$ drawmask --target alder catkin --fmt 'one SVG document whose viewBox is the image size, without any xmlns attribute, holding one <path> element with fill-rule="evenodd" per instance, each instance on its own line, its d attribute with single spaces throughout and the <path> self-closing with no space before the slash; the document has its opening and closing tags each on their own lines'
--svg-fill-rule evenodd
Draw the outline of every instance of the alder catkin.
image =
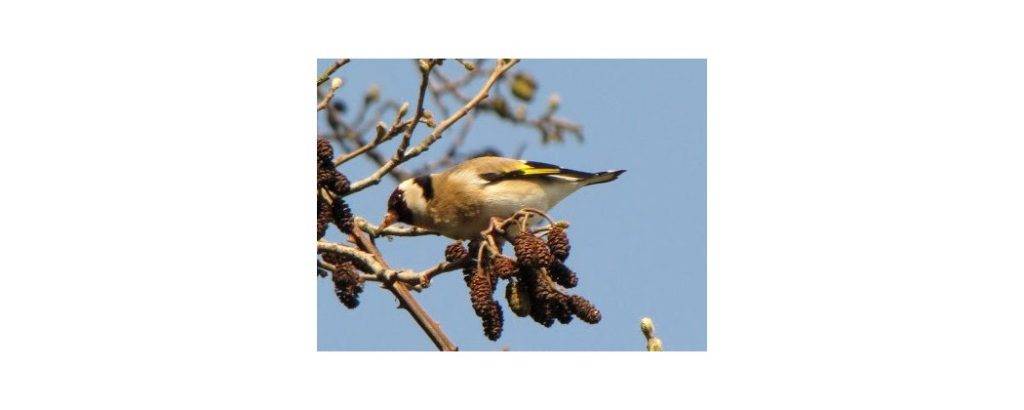
<svg viewBox="0 0 1024 410">
<path fill-rule="evenodd" d="M 326 138 L 322 137 L 318 137 L 317 142 L 317 157 L 319 163 L 329 162 L 333 162 L 334 152 L 333 154 L 333 149 L 330 143 Z"/>
<path fill-rule="evenodd" d="M 568 258 L 571 247 L 565 230 L 558 226 L 554 226 L 548 231 L 547 242 L 548 246 L 553 256 L 560 261 L 564 262 Z"/>
<path fill-rule="evenodd" d="M 348 308 L 353 309 L 359 305 L 359 301 L 358 296 L 363 290 L 361 285 L 353 263 L 349 261 L 345 261 L 336 264 L 332 277 L 335 287 L 335 292 L 340 302 Z"/>
<path fill-rule="evenodd" d="M 318 188 L 323 188 L 331 190 L 335 186 L 337 177 L 337 171 L 329 168 L 327 169 L 318 166 L 317 173 L 317 184 Z"/>
<path fill-rule="evenodd" d="M 446 261 L 452 263 L 460 261 L 464 259 L 469 256 L 468 250 L 466 248 L 461 242 L 453 242 L 446 247 L 444 255 Z"/>
<path fill-rule="evenodd" d="M 489 276 L 485 270 L 474 268 L 472 275 L 469 281 L 471 303 L 474 310 L 478 316 L 485 316 L 492 300 L 493 292 Z"/>
<path fill-rule="evenodd" d="M 502 332 L 503 320 L 503 314 L 500 306 L 497 302 L 493 300 L 494 281 L 486 270 L 481 268 L 474 268 L 469 280 L 470 296 L 472 306 L 477 316 L 481 318 L 481 322 L 484 333 L 490 340 L 497 340 L 500 336 Z"/>
<path fill-rule="evenodd" d="M 341 197 L 336 197 L 333 202 L 332 209 L 333 222 L 342 232 L 351 233 L 354 225 L 353 215 L 352 215 L 351 210 L 345 201 Z"/>
<path fill-rule="evenodd" d="M 501 307 L 497 302 L 491 301 L 490 307 L 482 318 L 482 324 L 484 333 L 489 340 L 495 341 L 499 339 L 501 335 L 503 326 L 503 313 Z"/>
<path fill-rule="evenodd" d="M 331 185 L 332 190 L 335 194 L 339 196 L 343 196 L 349 192 L 351 187 L 349 179 L 342 173 L 334 170 L 334 179 L 332 187 Z"/>
<path fill-rule="evenodd" d="M 518 267 L 515 261 L 502 255 L 492 256 L 490 262 L 491 270 L 497 278 L 504 279 L 509 279 L 518 275 Z"/>
<path fill-rule="evenodd" d="M 546 327 L 552 327 L 554 320 L 552 313 L 548 304 L 535 299 L 531 301 L 531 307 L 529 313 L 530 317 L 536 322 Z"/>
<path fill-rule="evenodd" d="M 519 263 L 523 266 L 535 269 L 545 267 L 551 264 L 554 259 L 545 241 L 529 233 L 523 232 L 516 236 L 513 242 L 516 256 Z"/>
<path fill-rule="evenodd" d="M 578 295 L 574 295 L 570 297 L 570 305 L 573 313 L 582 320 L 588 323 L 593 324 L 598 323 L 601 319 L 601 313 L 597 308 L 586 299 Z"/>
<path fill-rule="evenodd" d="M 326 232 L 328 223 L 330 223 L 332 219 L 332 206 L 329 204 L 318 195 L 317 202 L 318 209 L 317 212 L 317 239 L 322 239 Z"/>
<path fill-rule="evenodd" d="M 549 274 L 553 281 L 566 288 L 572 288 L 578 285 L 578 276 L 560 261 L 556 261 L 549 266 Z"/>
</svg>

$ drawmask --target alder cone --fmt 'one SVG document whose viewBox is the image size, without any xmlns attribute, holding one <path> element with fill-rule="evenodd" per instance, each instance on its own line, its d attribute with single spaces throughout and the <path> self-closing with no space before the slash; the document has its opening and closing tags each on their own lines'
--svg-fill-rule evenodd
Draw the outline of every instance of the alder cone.
<svg viewBox="0 0 1024 410">
<path fill-rule="evenodd" d="M 321 239 L 325 235 L 328 223 L 330 223 L 332 219 L 332 210 L 331 205 L 318 196 L 317 203 L 318 208 L 317 215 L 317 240 Z"/>
<path fill-rule="evenodd" d="M 338 173 L 332 169 L 326 169 L 322 167 L 318 167 L 317 172 L 317 185 L 322 188 L 331 189 L 335 186 Z"/>
<path fill-rule="evenodd" d="M 359 301 L 358 296 L 363 290 L 361 285 L 353 263 L 349 261 L 335 263 L 335 268 L 332 274 L 332 279 L 335 286 L 335 292 L 340 302 L 348 308 L 353 309 L 359 305 Z"/>
<path fill-rule="evenodd" d="M 453 242 L 446 247 L 444 255 L 446 261 L 452 263 L 460 261 L 464 259 L 469 256 L 467 248 L 460 242 Z"/>
<path fill-rule="evenodd" d="M 549 278 L 543 271 L 535 271 L 531 278 L 532 296 L 536 299 L 542 301 L 557 301 L 565 296 L 554 287 Z"/>
<path fill-rule="evenodd" d="M 485 336 L 490 340 L 495 341 L 500 338 L 503 328 L 503 313 L 499 304 L 492 300 L 489 307 L 487 310 L 486 315 L 482 317 L 482 325 Z"/>
<path fill-rule="evenodd" d="M 350 209 L 346 202 L 338 196 L 334 199 L 332 212 L 333 216 L 333 221 L 338 228 L 343 232 L 347 233 L 351 233 L 354 225 L 353 217 Z"/>
<path fill-rule="evenodd" d="M 564 262 L 568 258 L 571 247 L 565 230 L 557 226 L 553 226 L 548 232 L 547 243 L 550 250 L 553 256 L 560 261 Z"/>
<path fill-rule="evenodd" d="M 567 324 L 571 322 L 573 317 L 573 313 L 570 304 L 570 299 L 566 297 L 551 303 L 553 316 L 562 324 Z"/>
<path fill-rule="evenodd" d="M 569 298 L 569 303 L 574 314 L 582 320 L 591 324 L 597 324 L 601 319 L 601 312 L 592 304 L 586 299 L 578 295 L 574 295 Z"/>
<path fill-rule="evenodd" d="M 343 254 L 329 251 L 327 250 L 321 250 L 321 256 L 324 261 L 328 263 L 336 266 L 347 261 L 351 261 L 349 257 Z"/>
<path fill-rule="evenodd" d="M 513 244 L 518 262 L 523 266 L 536 269 L 548 266 L 554 261 L 554 259 L 545 241 L 529 233 L 523 232 L 514 238 Z"/>
<path fill-rule="evenodd" d="M 566 288 L 572 288 L 578 285 L 578 279 L 577 275 L 562 263 L 557 261 L 550 266 L 548 272 L 553 281 Z"/>
<path fill-rule="evenodd" d="M 469 280 L 470 295 L 472 307 L 477 315 L 481 317 L 486 316 L 492 302 L 493 290 L 489 276 L 483 269 L 474 269 L 473 273 Z"/>
<path fill-rule="evenodd" d="M 334 153 L 330 143 L 326 138 L 322 137 L 318 137 L 317 142 L 317 151 L 318 163 L 321 164 L 328 162 L 333 162 Z"/>
<path fill-rule="evenodd" d="M 335 292 L 341 303 L 349 309 L 354 309 L 358 306 L 360 302 L 358 298 L 359 294 L 363 291 L 362 286 L 354 285 L 343 287 L 336 287 Z"/>
<path fill-rule="evenodd" d="M 546 327 L 552 327 L 554 320 L 550 307 L 548 303 L 534 299 L 531 302 L 531 307 L 529 313 L 530 317 L 536 322 Z"/>
<path fill-rule="evenodd" d="M 344 174 L 337 171 L 332 168 L 334 171 L 335 177 L 333 186 L 331 187 L 337 195 L 343 195 L 347 194 L 350 190 L 351 185 L 349 180 Z"/>
<path fill-rule="evenodd" d="M 518 275 L 518 267 L 515 261 L 502 255 L 493 256 L 490 262 L 491 270 L 497 278 L 504 279 L 509 279 Z"/>
</svg>

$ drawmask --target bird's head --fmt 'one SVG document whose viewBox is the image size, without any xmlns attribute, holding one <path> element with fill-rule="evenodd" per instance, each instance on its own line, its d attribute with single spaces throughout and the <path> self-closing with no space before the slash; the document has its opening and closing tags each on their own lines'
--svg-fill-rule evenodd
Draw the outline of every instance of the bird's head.
<svg viewBox="0 0 1024 410">
<path fill-rule="evenodd" d="M 430 175 L 404 180 L 392 193 L 388 201 L 386 214 L 379 228 L 382 229 L 395 223 L 400 222 L 411 225 L 416 225 L 418 221 L 422 221 L 427 212 L 427 201 L 433 196 L 433 192 Z"/>
</svg>

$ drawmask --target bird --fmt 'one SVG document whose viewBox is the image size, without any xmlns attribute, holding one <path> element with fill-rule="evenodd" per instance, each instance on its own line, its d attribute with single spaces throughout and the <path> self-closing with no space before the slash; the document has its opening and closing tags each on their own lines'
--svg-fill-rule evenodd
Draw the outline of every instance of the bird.
<svg viewBox="0 0 1024 410">
<path fill-rule="evenodd" d="M 615 170 L 591 173 L 569 169 L 546 163 L 493 156 L 484 156 L 467 160 L 443 172 L 420 176 L 402 181 L 390 195 L 385 216 L 378 229 L 382 230 L 397 222 L 428 230 L 455 240 L 475 239 L 490 226 L 492 218 L 507 218 L 524 208 L 533 208 L 546 212 L 572 193 L 583 187 L 615 181 L 626 170 Z"/>
</svg>

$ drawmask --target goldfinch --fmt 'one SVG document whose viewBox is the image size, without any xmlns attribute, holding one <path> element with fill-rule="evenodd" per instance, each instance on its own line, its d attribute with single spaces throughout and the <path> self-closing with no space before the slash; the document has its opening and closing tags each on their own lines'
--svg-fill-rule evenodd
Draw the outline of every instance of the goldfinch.
<svg viewBox="0 0 1024 410">
<path fill-rule="evenodd" d="M 387 212 L 380 229 L 399 222 L 434 231 L 447 237 L 458 240 L 474 239 L 489 226 L 491 218 L 506 218 L 523 208 L 532 208 L 547 211 L 569 195 L 583 187 L 613 181 L 625 171 L 619 170 L 591 173 L 572 170 L 545 163 L 490 156 L 473 158 L 440 173 L 421 176 L 403 181 L 392 193 L 387 203 Z"/>
</svg>

